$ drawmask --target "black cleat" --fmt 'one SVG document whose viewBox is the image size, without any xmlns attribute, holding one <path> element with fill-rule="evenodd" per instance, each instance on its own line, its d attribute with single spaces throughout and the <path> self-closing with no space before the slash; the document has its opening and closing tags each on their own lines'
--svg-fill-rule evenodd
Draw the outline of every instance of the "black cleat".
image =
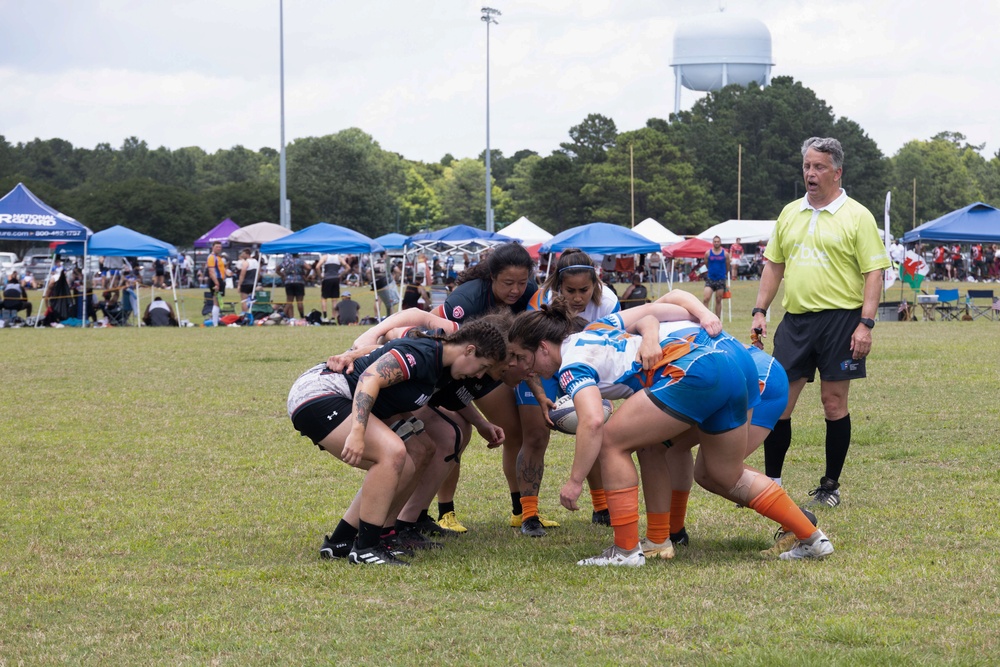
<svg viewBox="0 0 1000 667">
<path fill-rule="evenodd" d="M 685 528 L 681 528 L 681 530 L 676 533 L 672 533 L 670 536 L 670 540 L 674 546 L 689 546 L 689 537 L 687 533 Z"/>
<path fill-rule="evenodd" d="M 331 540 L 332 536 L 324 536 L 324 541 L 319 553 L 322 559 L 342 559 L 347 558 L 353 546 L 353 542 L 334 542 Z"/>
<path fill-rule="evenodd" d="M 409 550 L 426 550 L 443 548 L 443 544 L 429 540 L 420 531 L 415 528 L 408 527 L 395 531 L 399 546 Z"/>
<path fill-rule="evenodd" d="M 610 514 L 608 509 L 598 511 L 593 511 L 591 520 L 592 524 L 606 526 L 611 526 Z"/>
<path fill-rule="evenodd" d="M 374 546 L 366 549 L 359 549 L 353 546 L 348 556 L 348 561 L 353 564 L 407 566 L 410 564 L 396 558 L 381 542 Z"/>
<path fill-rule="evenodd" d="M 544 537 L 546 533 L 537 514 L 528 518 L 523 521 L 520 528 L 522 535 L 533 537 Z"/>
<path fill-rule="evenodd" d="M 426 515 L 415 523 L 415 529 L 426 537 L 449 538 L 457 536 L 462 533 L 442 527 L 435 521 Z"/>
</svg>

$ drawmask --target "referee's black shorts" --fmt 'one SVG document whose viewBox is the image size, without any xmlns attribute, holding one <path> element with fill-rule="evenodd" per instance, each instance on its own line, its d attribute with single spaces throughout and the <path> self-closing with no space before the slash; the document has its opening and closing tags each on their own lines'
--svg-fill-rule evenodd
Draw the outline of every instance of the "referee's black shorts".
<svg viewBox="0 0 1000 667">
<path fill-rule="evenodd" d="M 773 356 L 786 371 L 789 383 L 804 378 L 813 383 L 818 368 L 821 380 L 837 381 L 858 379 L 866 377 L 865 359 L 854 360 L 851 345 L 852 336 L 860 322 L 861 309 L 849 310 L 830 310 L 800 314 L 786 314 L 774 334 Z"/>
</svg>

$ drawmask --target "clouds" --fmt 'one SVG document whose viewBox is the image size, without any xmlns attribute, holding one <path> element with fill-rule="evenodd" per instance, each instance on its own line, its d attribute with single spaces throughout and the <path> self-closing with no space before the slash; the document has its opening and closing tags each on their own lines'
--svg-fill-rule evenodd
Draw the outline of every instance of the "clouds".
<svg viewBox="0 0 1000 667">
<path fill-rule="evenodd" d="M 0 1 L 5 17 L 0 33 L 5 48 L 0 67 L 0 132 L 10 141 L 59 137 L 88 148 L 105 141 L 117 146 L 130 134 L 172 149 L 196 144 L 210 151 L 233 146 L 279 146 L 278 4 L 275 0 L 139 3 L 124 0 Z M 435 160 L 449 152 L 459 157 L 476 156 L 485 148 L 485 28 L 476 2 L 419 0 L 407 2 L 331 3 L 320 0 L 288 0 L 285 11 L 286 138 L 321 135 L 357 125 L 387 148 L 412 159 Z M 942 18 L 940 4 L 886 0 L 816 3 L 799 0 L 728 1 L 728 11 L 754 15 L 771 29 L 776 76 L 788 74 L 812 89 L 840 116 L 852 117 L 890 155 L 909 139 L 925 139 L 942 130 L 958 131 L 996 151 L 1000 93 L 993 84 L 994 50 L 984 26 L 1000 25 L 1000 5 L 989 0 L 973 0 Z M 568 139 L 568 129 L 592 112 L 612 116 L 621 131 L 641 127 L 649 117 L 666 118 L 673 108 L 672 37 L 678 22 L 707 11 L 699 0 L 613 2 L 609 0 L 496 0 L 500 24 L 491 26 L 491 145 L 509 154 L 526 147 L 546 154 Z M 684 90 L 681 105 L 688 109 L 700 94 Z"/>
</svg>

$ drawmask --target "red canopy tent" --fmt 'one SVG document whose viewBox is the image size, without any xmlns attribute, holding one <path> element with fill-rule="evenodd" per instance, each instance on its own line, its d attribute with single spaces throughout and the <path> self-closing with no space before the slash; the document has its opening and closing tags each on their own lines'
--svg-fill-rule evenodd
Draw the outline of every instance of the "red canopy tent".
<svg viewBox="0 0 1000 667">
<path fill-rule="evenodd" d="M 713 244 L 709 241 L 696 238 L 692 238 L 667 246 L 663 248 L 663 254 L 665 258 L 702 258 L 708 250 L 712 248 Z"/>
</svg>

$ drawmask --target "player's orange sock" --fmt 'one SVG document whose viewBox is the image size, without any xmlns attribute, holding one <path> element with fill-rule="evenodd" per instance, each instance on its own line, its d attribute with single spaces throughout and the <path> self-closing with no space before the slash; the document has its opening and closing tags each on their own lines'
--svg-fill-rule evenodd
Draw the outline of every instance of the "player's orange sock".
<svg viewBox="0 0 1000 667">
<path fill-rule="evenodd" d="M 521 495 L 522 517 L 522 522 L 533 516 L 538 516 L 538 496 L 525 496 Z"/>
<path fill-rule="evenodd" d="M 671 513 L 659 513 L 647 512 L 647 539 L 657 544 L 661 544 L 669 539 L 671 531 Z"/>
<path fill-rule="evenodd" d="M 615 545 L 622 549 L 631 551 L 639 545 L 638 528 L 638 485 L 624 489 L 616 490 L 606 490 L 606 496 L 610 513 Z"/>
<path fill-rule="evenodd" d="M 764 491 L 750 501 L 749 506 L 758 513 L 779 523 L 784 527 L 794 532 L 797 538 L 801 540 L 808 539 L 816 530 L 812 523 L 802 512 L 780 486 L 771 481 Z"/>
<path fill-rule="evenodd" d="M 592 500 L 593 510 L 596 512 L 600 512 L 608 509 L 608 505 L 605 491 L 602 487 L 601 489 L 591 489 L 590 492 Z"/>
<path fill-rule="evenodd" d="M 683 529 L 685 525 L 687 505 L 691 490 L 685 491 L 672 490 L 671 494 L 670 515 L 670 533 L 674 534 L 679 532 Z"/>
</svg>

